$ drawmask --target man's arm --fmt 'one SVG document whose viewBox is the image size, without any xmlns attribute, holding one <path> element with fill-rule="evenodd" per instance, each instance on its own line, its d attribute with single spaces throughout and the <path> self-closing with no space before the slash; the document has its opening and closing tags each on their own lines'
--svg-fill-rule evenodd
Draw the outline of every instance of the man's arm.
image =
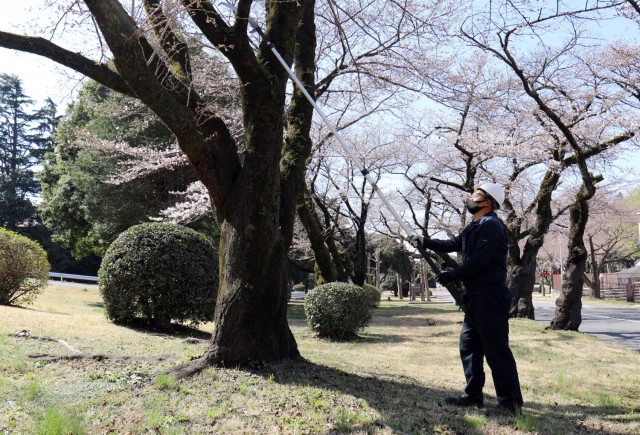
<svg viewBox="0 0 640 435">
<path fill-rule="evenodd" d="M 498 244 L 503 237 L 502 229 L 499 222 L 493 222 L 489 221 L 479 227 L 478 242 L 473 253 L 471 252 L 460 266 L 452 271 L 454 279 L 464 280 L 474 275 L 489 264 L 498 249 Z"/>
<path fill-rule="evenodd" d="M 447 240 L 433 239 L 425 238 L 423 242 L 423 247 L 432 251 L 449 253 L 450 252 L 458 252 L 462 250 L 462 240 L 460 234 Z"/>
</svg>

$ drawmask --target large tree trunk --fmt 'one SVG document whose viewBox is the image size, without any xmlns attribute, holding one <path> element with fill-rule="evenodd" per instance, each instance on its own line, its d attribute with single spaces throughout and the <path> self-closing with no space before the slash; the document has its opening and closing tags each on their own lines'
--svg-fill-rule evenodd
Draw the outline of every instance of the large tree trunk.
<svg viewBox="0 0 640 435">
<path fill-rule="evenodd" d="M 510 312 L 511 317 L 535 319 L 535 312 L 532 299 L 537 263 L 537 255 L 544 242 L 545 235 L 553 221 L 551 205 L 552 193 L 555 189 L 560 178 L 560 172 L 548 170 L 545 175 L 540 185 L 536 199 L 535 222 L 528 235 L 520 256 L 519 242 L 521 221 L 515 217 L 515 213 L 509 203 L 505 202 L 508 213 L 506 226 L 509 239 L 509 266 L 508 283 L 514 296 Z"/>
<path fill-rule="evenodd" d="M 560 296 L 556 300 L 556 309 L 554 318 L 548 327 L 549 329 L 572 330 L 577 331 L 581 323 L 582 294 L 584 283 L 584 274 L 586 270 L 587 250 L 584 244 L 584 232 L 589 216 L 589 201 L 594 195 L 596 190 L 594 183 L 600 181 L 601 177 L 585 182 L 576 196 L 576 201 L 570 206 L 570 223 L 568 249 L 568 257 L 566 261 L 562 287 Z"/>
<path fill-rule="evenodd" d="M 300 197 L 297 212 L 299 218 L 309 239 L 315 262 L 316 282 L 319 285 L 338 280 L 338 268 L 332 257 L 332 252 L 326 242 L 325 230 L 322 225 L 315 212 L 312 197 L 305 184 L 303 188 L 303 193 Z"/>
<path fill-rule="evenodd" d="M 285 274 L 286 246 L 279 233 L 275 216 L 264 216 L 260 219 L 255 219 L 255 215 L 261 213 L 261 207 L 250 207 L 254 210 L 247 210 L 240 204 L 247 199 L 238 196 L 238 210 L 221 224 L 221 261 L 219 294 L 215 318 L 216 326 L 211 344 L 203 358 L 209 364 L 236 366 L 251 361 L 272 361 L 299 355 L 296 342 L 288 327 L 286 316 L 288 293 Z"/>
<path fill-rule="evenodd" d="M 117 1 L 87 1 L 114 54 L 114 62 L 118 71 L 139 98 L 161 117 L 176 136 L 179 144 L 210 194 L 213 206 L 221 222 L 220 279 L 215 318 L 216 327 L 211 344 L 202 358 L 175 369 L 178 374 L 188 374 L 210 365 L 236 366 L 255 361 L 274 361 L 299 355 L 296 343 L 287 324 L 287 292 L 285 274 L 285 256 L 291 240 L 294 207 L 303 184 L 304 165 L 310 151 L 309 133 L 313 109 L 296 88 L 289 107 L 286 142 L 284 136 L 286 73 L 265 43 L 255 55 L 244 30 L 249 10 L 246 4 L 240 8 L 234 29 L 230 29 L 208 3 L 184 2 L 194 22 L 208 39 L 228 57 L 238 76 L 242 97 L 245 147 L 244 162 L 240 162 L 237 145 L 222 120 L 213 114 L 193 90 L 172 77 L 173 70 L 165 66 Z M 296 57 L 296 72 L 309 91 L 314 94 L 315 48 L 314 1 L 303 2 L 272 2 L 267 5 L 267 32 L 284 59 L 290 64 Z M 188 72 L 188 64 L 173 57 L 174 62 Z M 169 57 L 175 44 L 167 43 Z M 163 34 L 170 34 L 170 28 L 163 26 Z"/>
<path fill-rule="evenodd" d="M 512 266 L 509 271 L 508 281 L 510 282 L 510 289 L 514 295 L 514 299 L 510 311 L 510 316 L 531 319 L 535 319 L 535 311 L 532 300 L 532 296 L 535 280 L 535 275 L 537 264 L 535 256 L 531 259 L 528 255 L 527 258 L 523 258 L 518 266 Z"/>
<path fill-rule="evenodd" d="M 591 289 L 591 297 L 601 299 L 601 294 L 600 269 L 600 265 L 597 259 L 596 252 L 593 241 L 593 236 L 589 235 L 589 247 L 593 276 L 590 287 Z"/>
<path fill-rule="evenodd" d="M 361 211 L 360 216 L 356 219 L 357 225 L 355 244 L 355 251 L 353 259 L 354 269 L 353 280 L 352 278 L 353 283 L 359 286 L 364 285 L 367 276 L 369 261 L 366 249 L 366 238 L 365 223 L 367 219 L 368 209 L 368 205 L 363 202 L 361 206 Z"/>
<path fill-rule="evenodd" d="M 582 289 L 584 284 L 583 279 L 583 275 L 586 268 L 586 249 L 582 246 L 577 245 L 569 248 L 569 255 L 565 264 L 561 294 L 556 300 L 556 308 L 555 315 L 548 328 L 553 329 L 572 330 L 577 331 L 581 323 Z"/>
</svg>

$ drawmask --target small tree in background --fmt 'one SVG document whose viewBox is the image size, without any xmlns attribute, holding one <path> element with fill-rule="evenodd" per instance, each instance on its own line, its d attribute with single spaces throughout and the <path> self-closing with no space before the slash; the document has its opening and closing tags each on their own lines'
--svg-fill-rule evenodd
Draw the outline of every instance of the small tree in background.
<svg viewBox="0 0 640 435">
<path fill-rule="evenodd" d="M 167 329 L 172 321 L 195 324 L 213 320 L 218 283 L 217 253 L 211 241 L 196 231 L 174 224 L 152 223 L 137 225 L 122 233 L 107 250 L 99 274 L 99 285 L 108 318 L 117 323 L 129 324 L 141 319 L 153 327 Z"/>
<path fill-rule="evenodd" d="M 0 228 L 0 305 L 26 305 L 32 303 L 36 295 L 47 285 L 49 266 L 46 253 L 40 245 L 23 236 L 7 230 Z"/>
</svg>

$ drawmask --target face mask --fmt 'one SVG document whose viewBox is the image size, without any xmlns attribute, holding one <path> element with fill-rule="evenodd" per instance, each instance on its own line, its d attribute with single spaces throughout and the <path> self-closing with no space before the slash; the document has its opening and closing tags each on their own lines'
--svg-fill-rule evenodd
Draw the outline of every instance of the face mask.
<svg viewBox="0 0 640 435">
<path fill-rule="evenodd" d="M 466 205 L 468 210 L 471 214 L 474 214 L 483 209 L 486 206 L 479 206 L 479 202 L 478 201 L 468 200 Z"/>
</svg>

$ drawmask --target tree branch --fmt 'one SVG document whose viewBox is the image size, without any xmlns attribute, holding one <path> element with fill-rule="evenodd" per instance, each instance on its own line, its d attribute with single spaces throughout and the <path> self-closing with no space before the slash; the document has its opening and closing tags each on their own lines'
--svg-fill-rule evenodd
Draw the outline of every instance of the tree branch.
<svg viewBox="0 0 640 435">
<path fill-rule="evenodd" d="M 153 26 L 153 31 L 160 42 L 164 50 L 172 61 L 182 69 L 179 73 L 173 72 L 180 77 L 183 76 L 186 81 L 191 82 L 192 77 L 190 59 L 187 45 L 178 37 L 169 24 L 168 20 L 162 9 L 159 0 L 144 0 L 143 4 Z"/>
<path fill-rule="evenodd" d="M 123 78 L 116 72 L 110 69 L 104 64 L 98 63 L 81 55 L 82 54 L 72 52 L 57 45 L 41 37 L 31 37 L 0 31 L 0 47 L 34 54 L 45 57 L 82 74 L 109 88 L 121 93 L 135 98 L 136 95 Z"/>
</svg>

